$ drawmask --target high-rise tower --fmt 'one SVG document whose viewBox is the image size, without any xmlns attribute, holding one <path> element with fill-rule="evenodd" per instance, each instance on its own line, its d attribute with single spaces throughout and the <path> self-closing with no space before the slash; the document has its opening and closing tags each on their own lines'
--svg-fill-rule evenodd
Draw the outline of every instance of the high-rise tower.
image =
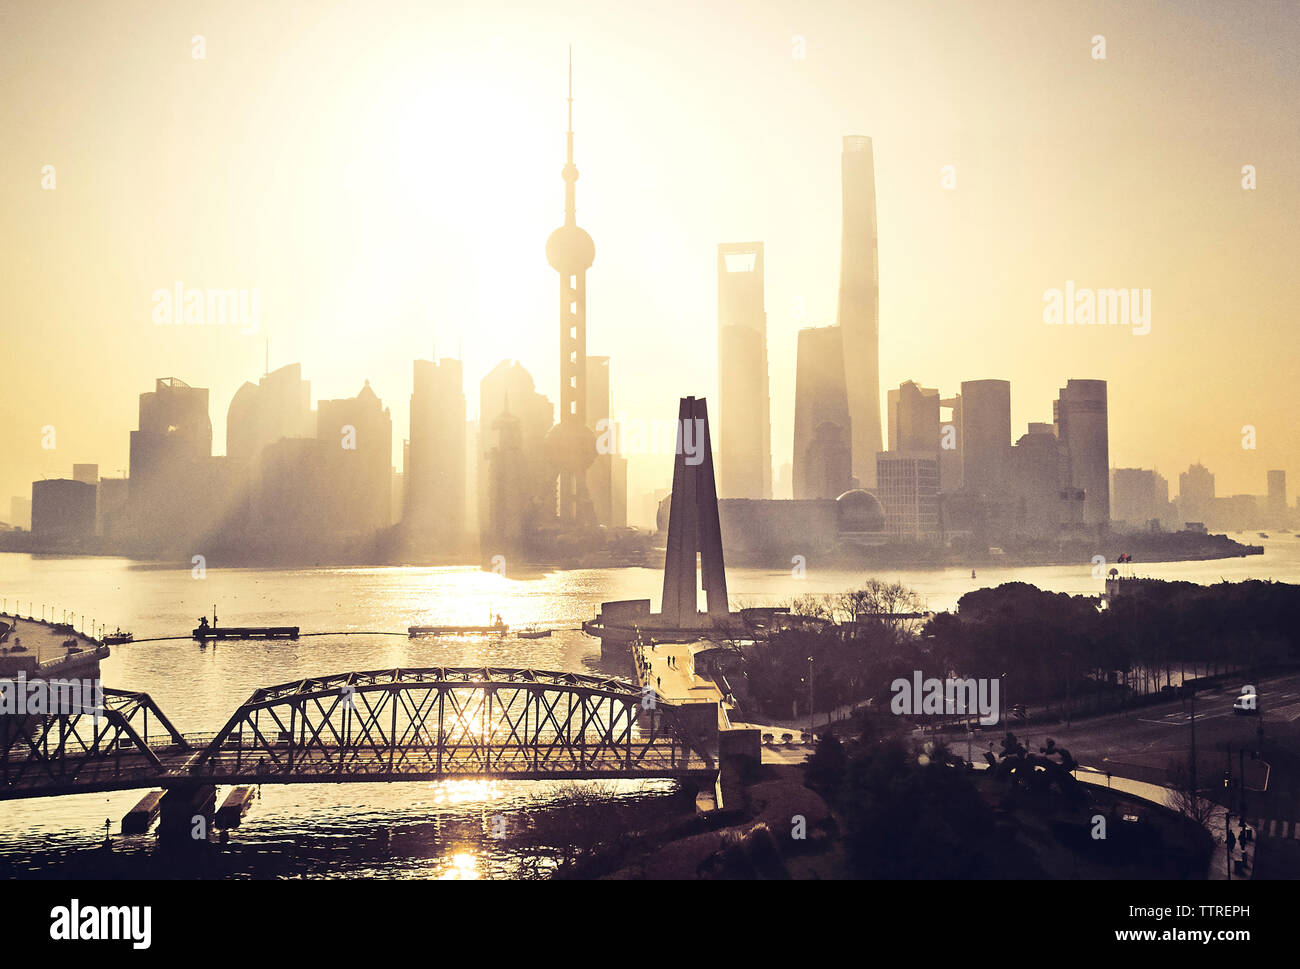
<svg viewBox="0 0 1300 969">
<path fill-rule="evenodd" d="M 772 493 L 769 395 L 764 290 L 763 242 L 720 244 L 718 248 L 718 304 L 720 427 L 720 473 L 719 490 L 723 498 L 769 499 Z"/>
<path fill-rule="evenodd" d="M 1058 438 L 1066 450 L 1070 486 L 1084 491 L 1083 520 L 1085 525 L 1107 525 L 1110 519 L 1109 493 L 1108 426 L 1107 384 L 1105 380 L 1085 379 L 1069 379 L 1054 403 L 1054 415 Z"/>
<path fill-rule="evenodd" d="M 962 418 L 960 432 L 963 449 L 963 478 L 965 487 L 974 493 L 992 496 L 1002 493 L 1008 484 L 1008 462 L 1011 444 L 1010 381 L 995 379 L 962 381 L 961 388 Z"/>
<path fill-rule="evenodd" d="M 559 423 L 547 437 L 548 456 L 559 472 L 559 516 L 562 525 L 584 524 L 592 517 L 585 482 L 585 471 L 595 458 L 595 438 L 587 425 L 585 272 L 594 262 L 594 243 L 589 234 L 576 224 L 576 182 L 579 174 L 574 161 L 574 136 L 572 120 L 572 60 L 570 51 L 567 146 L 567 160 L 561 174 L 566 185 L 565 224 L 551 234 L 546 245 L 547 262 L 560 274 L 560 347 L 561 407 Z"/>
<path fill-rule="evenodd" d="M 882 450 L 879 378 L 879 313 L 877 227 L 872 142 L 868 136 L 845 136 L 842 144 L 842 220 L 841 265 L 837 321 L 841 328 L 852 435 L 852 470 L 863 488 L 874 486 L 876 453 Z"/>
<path fill-rule="evenodd" d="M 799 330 L 797 345 L 793 462 L 793 497 L 797 500 L 837 497 L 852 488 L 852 445 L 851 422 L 845 380 L 844 353 L 841 327 L 822 327 Z"/>
</svg>

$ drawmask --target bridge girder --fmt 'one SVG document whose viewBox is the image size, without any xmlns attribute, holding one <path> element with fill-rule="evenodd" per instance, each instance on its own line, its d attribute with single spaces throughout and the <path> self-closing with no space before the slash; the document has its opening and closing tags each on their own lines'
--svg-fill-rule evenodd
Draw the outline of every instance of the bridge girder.
<svg viewBox="0 0 1300 969">
<path fill-rule="evenodd" d="M 125 766 L 144 765 L 161 771 L 162 764 L 150 739 L 150 717 L 166 737 L 168 745 L 187 750 L 189 745 L 147 693 L 103 688 L 103 710 L 79 709 L 49 714 L 13 714 L 0 716 L 0 798 L 10 789 L 24 784 L 45 783 L 62 786 L 76 783 L 77 775 L 86 770 L 102 778 L 110 761 L 115 775 Z"/>
<path fill-rule="evenodd" d="M 241 706 L 193 764 L 194 774 L 215 777 L 273 776 L 280 780 L 354 780 L 394 778 L 481 777 L 523 778 L 672 775 L 711 771 L 717 759 L 700 738 L 693 738 L 673 706 L 623 680 L 572 673 L 493 667 L 427 667 L 351 672 L 301 680 L 259 689 Z"/>
</svg>

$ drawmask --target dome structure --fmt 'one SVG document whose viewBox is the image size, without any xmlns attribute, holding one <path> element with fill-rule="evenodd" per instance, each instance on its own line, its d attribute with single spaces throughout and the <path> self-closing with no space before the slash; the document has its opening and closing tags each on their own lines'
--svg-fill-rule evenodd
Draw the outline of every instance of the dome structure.
<svg viewBox="0 0 1300 969">
<path fill-rule="evenodd" d="M 843 493 L 836 498 L 838 514 L 838 524 L 840 532 L 879 532 L 885 529 L 885 512 L 876 496 L 862 489 L 853 489 Z"/>
</svg>

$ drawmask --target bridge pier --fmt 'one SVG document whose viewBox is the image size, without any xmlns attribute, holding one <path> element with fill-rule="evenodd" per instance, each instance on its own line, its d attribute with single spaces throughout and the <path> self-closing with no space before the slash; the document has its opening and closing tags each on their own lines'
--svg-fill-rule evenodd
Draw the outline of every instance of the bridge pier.
<svg viewBox="0 0 1300 969">
<path fill-rule="evenodd" d="M 216 808 L 216 789 L 214 785 L 203 783 L 186 783 L 169 788 L 159 802 L 160 814 L 158 833 L 160 846 L 178 849 L 206 842 L 213 831 Z"/>
</svg>

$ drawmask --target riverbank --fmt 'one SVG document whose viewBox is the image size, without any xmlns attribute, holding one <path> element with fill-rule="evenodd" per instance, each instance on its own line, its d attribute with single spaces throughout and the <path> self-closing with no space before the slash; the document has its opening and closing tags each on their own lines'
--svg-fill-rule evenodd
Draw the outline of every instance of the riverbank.
<svg viewBox="0 0 1300 969">
<path fill-rule="evenodd" d="M 1242 544 L 1224 534 L 1174 533 L 1114 533 L 1068 542 L 1012 542 L 995 547 L 960 544 L 941 546 L 905 543 L 823 550 L 792 546 L 745 552 L 723 548 L 728 565 L 788 570 L 798 560 L 807 568 L 854 570 L 877 568 L 1003 568 L 1092 564 L 1099 555 L 1109 564 L 1125 555 L 1140 563 L 1198 562 L 1266 554 L 1264 546 Z M 575 547 L 524 549 L 505 556 L 470 547 L 444 552 L 416 553 L 386 532 L 373 538 L 287 550 L 276 547 L 205 545 L 203 552 L 206 567 L 247 568 L 494 567 L 502 560 L 535 570 L 642 567 L 662 570 L 666 550 L 657 544 L 664 536 L 639 535 L 581 549 Z M 37 541 L 30 532 L 4 532 L 0 534 L 0 552 L 87 557 L 121 557 L 144 563 L 191 567 L 192 558 L 179 552 L 166 553 L 95 539 L 63 544 Z"/>
</svg>

